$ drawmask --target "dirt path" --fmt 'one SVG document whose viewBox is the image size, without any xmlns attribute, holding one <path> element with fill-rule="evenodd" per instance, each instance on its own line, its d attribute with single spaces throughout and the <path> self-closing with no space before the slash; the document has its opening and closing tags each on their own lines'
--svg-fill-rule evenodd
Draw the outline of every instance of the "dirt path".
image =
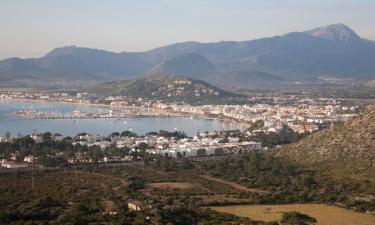
<svg viewBox="0 0 375 225">
<path fill-rule="evenodd" d="M 238 184 L 234 182 L 227 181 L 219 178 L 215 178 L 207 175 L 201 175 L 201 177 L 202 177 L 209 180 L 220 183 L 228 185 L 236 189 L 253 193 L 258 193 L 265 194 L 269 192 L 261 190 L 260 190 L 248 188 L 245 186 Z"/>
<path fill-rule="evenodd" d="M 119 181 L 121 184 L 113 188 L 114 191 L 118 191 L 121 187 L 124 187 L 128 185 L 128 182 L 124 179 L 110 175 L 97 173 L 95 172 L 87 172 L 87 174 L 92 175 L 99 177 L 105 178 L 107 179 L 111 179 Z"/>
</svg>

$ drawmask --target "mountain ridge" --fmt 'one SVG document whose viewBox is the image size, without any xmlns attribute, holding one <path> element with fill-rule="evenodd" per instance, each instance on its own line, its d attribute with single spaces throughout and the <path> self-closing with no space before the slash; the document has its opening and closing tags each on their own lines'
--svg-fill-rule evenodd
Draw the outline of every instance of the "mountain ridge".
<svg viewBox="0 0 375 225">
<path fill-rule="evenodd" d="M 320 76 L 328 74 L 340 77 L 351 77 L 357 79 L 375 79 L 375 42 L 360 38 L 353 30 L 342 24 L 335 24 L 301 32 L 293 32 L 278 36 L 263 38 L 247 41 L 224 41 L 211 43 L 183 42 L 156 48 L 143 52 L 112 52 L 104 50 L 69 46 L 54 49 L 41 58 L 21 59 L 12 59 L 14 63 L 9 63 L 9 59 L 0 61 L 0 79 L 11 78 L 56 79 L 68 78 L 73 79 L 86 79 L 119 80 L 136 78 L 151 73 L 148 71 L 169 72 L 162 69 L 167 64 L 169 68 L 173 68 L 172 73 L 183 76 L 194 78 L 203 78 L 207 72 L 220 74 L 235 71 L 259 71 L 294 80 L 315 79 Z M 177 59 L 193 53 L 197 54 L 184 63 Z M 200 62 L 201 67 L 196 67 L 194 62 Z"/>
</svg>

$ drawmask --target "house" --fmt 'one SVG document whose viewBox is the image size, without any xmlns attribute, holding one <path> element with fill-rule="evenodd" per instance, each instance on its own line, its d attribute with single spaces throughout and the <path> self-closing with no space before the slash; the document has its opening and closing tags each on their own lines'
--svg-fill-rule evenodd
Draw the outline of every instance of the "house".
<svg viewBox="0 0 375 225">
<path fill-rule="evenodd" d="M 229 143 L 238 143 L 239 142 L 239 138 L 237 137 L 229 137 L 228 140 Z"/>
<path fill-rule="evenodd" d="M 28 164 L 24 163 L 18 163 L 15 161 L 10 161 L 4 160 L 1 162 L 1 166 L 5 168 L 13 169 L 24 168 L 28 167 Z"/>
<path fill-rule="evenodd" d="M 62 134 L 57 133 L 53 134 L 52 139 L 55 141 L 61 141 L 65 138 L 61 135 Z"/>
<path fill-rule="evenodd" d="M 141 211 L 146 210 L 151 208 L 151 205 L 149 204 L 138 201 L 131 201 L 127 203 L 128 205 L 128 209 L 131 211 Z"/>
<path fill-rule="evenodd" d="M 252 150 L 261 150 L 262 149 L 261 142 L 249 142 L 249 145 Z"/>
<path fill-rule="evenodd" d="M 31 163 L 33 163 L 34 157 L 32 155 L 28 155 L 24 157 L 24 162 Z"/>
<path fill-rule="evenodd" d="M 43 135 L 39 133 L 34 133 L 29 136 L 37 143 L 41 143 L 43 140 Z"/>
</svg>

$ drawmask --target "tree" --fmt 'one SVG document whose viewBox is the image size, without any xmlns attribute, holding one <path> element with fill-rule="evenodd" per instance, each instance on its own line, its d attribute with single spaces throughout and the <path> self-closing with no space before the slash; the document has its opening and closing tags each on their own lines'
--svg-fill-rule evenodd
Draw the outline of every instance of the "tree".
<svg viewBox="0 0 375 225">
<path fill-rule="evenodd" d="M 129 131 L 123 131 L 121 134 L 122 137 L 135 137 L 138 135 L 136 133 Z"/>
<path fill-rule="evenodd" d="M 144 181 L 141 177 L 135 176 L 131 177 L 128 180 L 129 183 L 128 188 L 129 191 L 136 191 L 140 189 L 143 189 L 145 185 L 144 182 Z"/>
<path fill-rule="evenodd" d="M 283 213 L 281 221 L 282 224 L 289 225 L 305 225 L 314 224 L 318 221 L 316 219 L 308 215 L 297 212 L 293 211 L 295 212 L 287 212 Z"/>
<path fill-rule="evenodd" d="M 120 133 L 118 132 L 113 132 L 111 135 L 111 137 L 119 137 L 120 135 Z"/>
<path fill-rule="evenodd" d="M 87 155 L 93 162 L 97 162 L 103 158 L 104 156 L 103 152 L 99 146 L 93 145 L 95 146 L 90 146 L 88 150 Z"/>
<path fill-rule="evenodd" d="M 258 120 L 253 123 L 251 125 L 247 130 L 251 132 L 255 130 L 259 130 L 259 129 L 264 127 L 264 121 L 262 120 Z"/>
</svg>

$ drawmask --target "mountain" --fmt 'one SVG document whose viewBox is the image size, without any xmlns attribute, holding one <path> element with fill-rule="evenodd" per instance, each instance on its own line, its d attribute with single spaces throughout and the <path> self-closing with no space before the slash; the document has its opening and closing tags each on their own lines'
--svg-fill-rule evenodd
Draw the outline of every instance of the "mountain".
<svg viewBox="0 0 375 225">
<path fill-rule="evenodd" d="M 199 79 L 203 79 L 208 76 L 217 73 L 215 66 L 203 56 L 199 54 L 195 53 L 188 53 L 184 54 L 178 55 L 167 60 L 151 69 L 148 73 L 153 74 L 161 74 L 178 75 L 182 75 L 189 78 Z"/>
<path fill-rule="evenodd" d="M 36 59 L 21 59 L 17 58 L 0 61 L 0 78 L 8 76 L 24 78 L 47 79 L 89 79 L 93 80 L 102 79 L 112 79 L 119 76 L 122 77 L 129 77 L 141 73 L 148 68 L 148 62 L 144 60 L 136 53 L 114 53 L 102 50 L 83 48 L 72 46 L 67 47 L 59 48 L 53 50 L 43 57 Z"/>
<path fill-rule="evenodd" d="M 185 78 L 176 76 L 158 75 L 152 75 L 132 80 L 116 81 L 100 84 L 88 91 L 97 94 L 101 97 L 114 96 L 128 96 L 146 98 L 146 99 L 163 100 L 169 102 L 183 102 L 191 104 L 203 104 L 208 103 L 212 104 L 219 103 L 232 103 L 238 101 L 245 101 L 246 97 L 222 90 L 214 86 L 199 80 Z"/>
<path fill-rule="evenodd" d="M 216 74 L 212 76 L 207 77 L 205 80 L 215 85 L 222 87 L 227 87 L 227 89 L 231 89 L 233 87 L 243 88 L 256 89 L 268 89 L 281 84 L 290 82 L 286 79 L 281 77 L 270 73 L 259 71 L 253 70 L 255 71 L 232 71 L 224 73 Z"/>
<path fill-rule="evenodd" d="M 147 56 L 153 60 L 161 59 L 186 52 L 195 52 L 201 54 L 214 64 L 218 71 L 223 73 L 234 71 L 253 71 L 255 70 L 278 75 L 285 78 L 298 80 L 311 79 L 324 75 L 365 79 L 374 77 L 375 65 L 375 47 L 374 43 L 359 37 L 356 33 L 346 26 L 342 24 L 337 24 L 302 32 L 294 32 L 279 36 L 248 41 L 234 42 L 203 43 L 191 42 L 180 43 L 155 49 L 146 53 Z"/>
<path fill-rule="evenodd" d="M 345 25 L 343 24 L 338 24 L 334 25 L 330 25 L 325 27 L 318 28 L 304 32 L 307 34 L 314 36 L 318 38 L 321 38 L 333 41 L 338 41 L 351 42 L 360 40 L 360 38 L 355 32 Z"/>
<path fill-rule="evenodd" d="M 233 74 L 232 71 L 240 71 L 247 72 L 258 71 L 268 74 L 273 74 L 291 80 L 313 80 L 321 76 L 344 77 L 358 79 L 375 79 L 375 43 L 360 37 L 348 27 L 342 24 L 336 24 L 314 29 L 303 32 L 293 32 L 284 35 L 248 41 L 225 41 L 214 43 L 206 43 L 190 42 L 178 43 L 143 52 L 126 52 L 116 53 L 96 49 L 82 48 L 71 46 L 55 49 L 41 58 L 29 59 L 12 58 L 0 61 L 0 80 L 29 79 L 56 79 L 119 80 L 139 77 L 154 72 L 179 75 L 194 78 L 205 79 L 216 74 Z M 252 82 L 250 78 L 248 82 Z"/>
<path fill-rule="evenodd" d="M 317 133 L 311 135 L 297 143 L 284 147 L 276 153 L 277 156 L 287 159 L 298 164 L 312 168 L 317 170 L 324 174 L 332 176 L 338 179 L 342 179 L 362 181 L 367 180 L 375 185 L 375 106 L 369 106 L 365 112 L 351 119 L 344 124 L 337 125 Z"/>
</svg>

